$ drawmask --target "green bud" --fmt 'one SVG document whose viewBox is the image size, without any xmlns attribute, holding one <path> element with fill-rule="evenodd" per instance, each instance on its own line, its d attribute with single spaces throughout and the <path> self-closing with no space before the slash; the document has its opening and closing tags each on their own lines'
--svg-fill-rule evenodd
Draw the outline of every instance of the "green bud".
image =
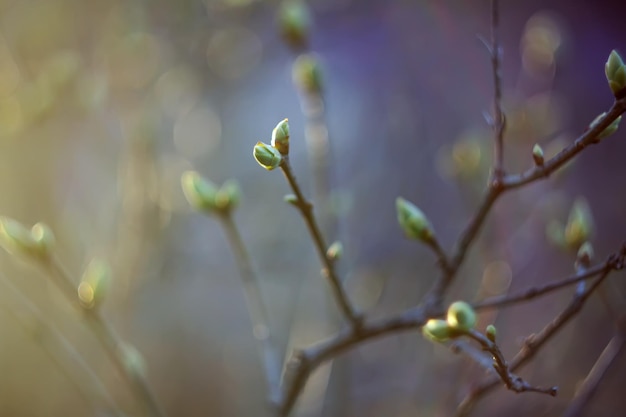
<svg viewBox="0 0 626 417">
<path fill-rule="evenodd" d="M 51 253 L 55 246 L 56 242 L 55 236 L 50 228 L 45 224 L 41 222 L 37 222 L 31 229 L 31 234 L 33 238 L 39 247 L 42 253 Z"/>
<path fill-rule="evenodd" d="M 293 64 L 292 75 L 293 81 L 297 88 L 308 94 L 319 94 L 322 90 L 321 69 L 318 60 L 314 54 L 303 54 L 298 57 Z"/>
<path fill-rule="evenodd" d="M 127 372 L 131 375 L 135 377 L 145 377 L 147 367 L 142 355 L 135 347 L 128 343 L 122 342 L 119 347 L 120 353 L 122 357 L 122 361 Z"/>
<path fill-rule="evenodd" d="M 111 270 L 109 265 L 106 261 L 95 258 L 90 261 L 83 273 L 78 289 L 78 297 L 81 304 L 85 309 L 94 309 L 99 307 L 102 303 L 107 295 L 111 279 Z"/>
<path fill-rule="evenodd" d="M 0 245 L 9 253 L 15 256 L 22 256 L 28 258 L 40 260 L 49 256 L 54 244 L 54 237 L 51 231 L 48 227 L 41 223 L 35 225 L 32 230 L 28 230 L 23 224 L 11 218 L 5 217 L 0 217 Z"/>
<path fill-rule="evenodd" d="M 307 46 L 308 42 L 311 23 L 311 18 L 308 7 L 304 1 L 296 0 L 288 0 L 283 2 L 279 10 L 278 21 L 280 32 L 285 42 L 291 47 L 297 49 L 303 48 Z"/>
<path fill-rule="evenodd" d="M 585 268 L 589 267 L 594 256 L 594 252 L 593 247 L 589 241 L 585 241 L 580 247 L 578 251 L 576 261 L 577 265 Z"/>
<path fill-rule="evenodd" d="M 399 196 L 396 200 L 397 217 L 398 222 L 407 237 L 424 241 L 425 242 L 431 242 L 434 237 L 434 233 L 430 223 L 422 211 L 410 202 L 400 197 Z"/>
<path fill-rule="evenodd" d="M 450 305 L 447 312 L 447 322 L 450 327 L 461 330 L 470 330 L 476 325 L 476 315 L 472 307 L 467 303 L 463 301 L 457 301 Z"/>
<path fill-rule="evenodd" d="M 279 151 L 283 155 L 287 155 L 289 152 L 289 146 L 290 132 L 288 123 L 288 119 L 285 119 L 280 122 L 277 125 L 273 130 L 272 134 L 271 145 Z"/>
<path fill-rule="evenodd" d="M 445 320 L 435 319 L 431 319 L 422 327 L 422 334 L 428 339 L 435 342 L 444 342 L 454 336 L 454 330 L 450 328 L 448 324 Z"/>
<path fill-rule="evenodd" d="M 181 177 L 181 183 L 184 194 L 191 207 L 198 211 L 212 213 L 215 209 L 215 201 L 217 193 L 218 192 L 216 186 L 211 182 L 205 179 L 196 171 L 185 171 Z"/>
<path fill-rule="evenodd" d="M 622 116 L 619 116 L 608 126 L 600 133 L 596 137 L 596 142 L 606 137 L 611 135 L 617 131 Z M 589 126 L 589 130 L 595 128 L 600 121 L 606 114 L 606 112 L 603 112 L 594 119 Z"/>
<path fill-rule="evenodd" d="M 496 338 L 497 332 L 496 327 L 492 324 L 491 324 L 486 327 L 486 336 L 490 341 L 495 343 L 496 342 Z"/>
<path fill-rule="evenodd" d="M 272 170 L 279 166 L 282 161 L 282 157 L 280 152 L 274 147 L 270 145 L 266 144 L 262 142 L 257 142 L 254 148 L 253 155 L 257 162 L 264 168 L 268 170 Z"/>
<path fill-rule="evenodd" d="M 605 74 L 610 87 L 615 96 L 618 96 L 626 87 L 626 66 L 617 51 L 613 50 L 610 55 L 605 65 Z"/>
<path fill-rule="evenodd" d="M 332 243 L 327 250 L 326 254 L 328 258 L 332 260 L 336 260 L 338 259 L 342 256 L 343 252 L 343 246 L 340 241 L 335 241 L 337 242 Z"/>
<path fill-rule="evenodd" d="M 296 195 L 292 194 L 288 194 L 283 197 L 283 200 L 291 205 L 298 206 L 298 199 Z"/>
<path fill-rule="evenodd" d="M 539 166 L 543 166 L 544 164 L 544 152 L 540 145 L 536 144 L 535 144 L 532 151 L 532 155 L 535 165 Z"/>
<path fill-rule="evenodd" d="M 574 250 L 578 250 L 580 246 L 591 236 L 593 229 L 593 221 L 592 214 L 586 199 L 579 197 L 574 203 L 570 212 L 567 225 L 565 226 L 564 237 L 565 243 L 567 247 Z"/>
<path fill-rule="evenodd" d="M 237 207 L 240 201 L 241 197 L 241 192 L 238 182 L 232 179 L 231 179 L 225 182 L 219 189 L 216 194 L 214 200 L 215 210 L 219 210 L 223 213 L 227 213 L 231 211 Z"/>
</svg>

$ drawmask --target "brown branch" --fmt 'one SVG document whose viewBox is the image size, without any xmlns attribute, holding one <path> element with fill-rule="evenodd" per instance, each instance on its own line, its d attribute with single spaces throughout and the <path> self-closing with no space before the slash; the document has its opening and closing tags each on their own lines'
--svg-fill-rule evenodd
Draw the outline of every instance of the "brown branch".
<svg viewBox="0 0 626 417">
<path fill-rule="evenodd" d="M 522 348 L 511 362 L 510 369 L 515 371 L 526 363 L 535 356 L 542 347 L 551 339 L 573 318 L 577 315 L 591 295 L 607 277 L 612 271 L 624 269 L 626 258 L 626 245 L 623 245 L 619 253 L 611 256 L 607 263 L 607 267 L 600 276 L 596 278 L 588 288 L 581 292 L 577 292 L 571 301 L 560 314 L 559 314 L 537 334 L 529 337 Z M 462 416 L 467 415 L 478 400 L 498 385 L 499 379 L 494 378 L 490 378 L 475 388 L 466 396 L 457 409 L 456 416 Z"/>
<path fill-rule="evenodd" d="M 570 404 L 563 415 L 563 417 L 577 417 L 583 412 L 584 408 L 592 398 L 602 380 L 605 376 L 608 369 L 613 365 L 615 360 L 623 349 L 626 344 L 626 338 L 623 331 L 619 331 L 609 342 L 598 358 L 590 371 L 578 390 Z"/>
<path fill-rule="evenodd" d="M 473 329 L 471 329 L 463 334 L 478 342 L 482 347 L 486 351 L 492 356 L 493 362 L 493 369 L 508 389 L 517 393 L 528 392 L 535 392 L 555 396 L 558 391 L 557 387 L 544 388 L 532 386 L 520 377 L 512 372 L 498 346 L 494 341 L 490 340 L 483 334 Z"/>
<path fill-rule="evenodd" d="M 593 277 L 603 272 L 610 267 L 608 261 L 582 271 L 564 279 L 536 287 L 529 288 L 518 294 L 510 295 L 504 295 L 491 297 L 474 304 L 473 308 L 477 310 L 492 308 L 498 308 L 527 301 L 547 294 L 554 291 L 567 287 Z"/>
<path fill-rule="evenodd" d="M 491 44 L 489 51 L 491 56 L 492 70 L 494 81 L 493 114 L 494 146 L 493 179 L 499 181 L 504 175 L 504 148 L 503 143 L 506 120 L 501 103 L 502 98 L 501 77 L 501 58 L 502 52 L 499 40 L 498 32 L 500 16 L 499 15 L 499 0 L 491 0 Z"/>
<path fill-rule="evenodd" d="M 287 367 L 286 373 L 284 377 L 286 389 L 284 396 L 278 404 L 280 416 L 287 416 L 293 407 L 310 374 L 322 363 L 366 341 L 389 334 L 413 330 L 422 327 L 431 314 L 427 314 L 425 307 L 417 307 L 392 317 L 362 322 L 358 332 L 348 329 L 341 332 L 323 342 L 295 352 Z"/>
<path fill-rule="evenodd" d="M 354 308 L 350 302 L 343 286 L 335 270 L 334 262 L 326 253 L 328 249 L 314 215 L 312 204 L 306 200 L 297 182 L 290 165 L 288 156 L 284 155 L 282 160 L 280 166 L 296 198 L 295 205 L 299 210 L 306 224 L 315 246 L 323 266 L 322 272 L 329 283 L 335 300 L 344 316 L 350 323 L 353 330 L 358 332 L 363 318 Z"/>
<path fill-rule="evenodd" d="M 272 337 L 269 324 L 269 315 L 263 299 L 259 283 L 248 252 L 240 233 L 232 217 L 232 211 L 227 211 L 218 217 L 222 225 L 234 256 L 239 270 L 249 315 L 253 330 L 253 336 L 257 343 L 270 393 L 271 402 L 277 401 L 280 395 L 280 372 L 281 364 Z"/>
</svg>

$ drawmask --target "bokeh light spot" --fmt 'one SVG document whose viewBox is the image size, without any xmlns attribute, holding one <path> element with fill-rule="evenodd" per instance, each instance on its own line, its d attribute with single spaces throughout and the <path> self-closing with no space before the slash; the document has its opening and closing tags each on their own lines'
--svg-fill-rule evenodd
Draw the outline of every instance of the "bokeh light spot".
<svg viewBox="0 0 626 417">
<path fill-rule="evenodd" d="M 256 34 L 244 27 L 223 29 L 215 33 L 210 40 L 207 49 L 207 62 L 210 69 L 215 72 L 218 76 L 229 79 L 237 79 L 247 74 L 255 68 L 260 62 L 262 55 L 262 42 Z"/>
<path fill-rule="evenodd" d="M 482 282 L 482 287 L 485 292 L 490 295 L 495 295 L 504 293 L 510 285 L 512 280 L 512 271 L 508 263 L 504 261 L 494 261 L 487 265 L 484 270 Z"/>
</svg>

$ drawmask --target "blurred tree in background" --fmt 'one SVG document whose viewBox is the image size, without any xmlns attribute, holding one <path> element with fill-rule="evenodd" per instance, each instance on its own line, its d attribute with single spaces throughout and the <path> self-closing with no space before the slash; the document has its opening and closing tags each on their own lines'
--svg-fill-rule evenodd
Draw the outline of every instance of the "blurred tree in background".
<svg viewBox="0 0 626 417">
<path fill-rule="evenodd" d="M 346 250 L 339 268 L 354 304 L 374 317 L 401 311 L 418 303 L 438 272 L 430 252 L 406 241 L 397 225 L 394 203 L 398 194 L 418 203 L 431 221 L 443 246 L 449 248 L 480 200 L 491 165 L 491 133 L 482 115 L 490 109 L 493 92 L 489 57 L 476 35 L 489 33 L 488 1 L 309 0 L 313 21 L 310 49 L 320 55 L 324 88 L 325 124 L 313 124 L 291 77 L 294 55 L 281 38 L 276 22 L 279 1 L 243 0 L 0 0 L 0 212 L 29 225 L 43 220 L 55 231 L 59 256 L 77 280 L 93 256 L 109 260 L 113 277 L 103 312 L 118 333 L 141 353 L 151 387 L 170 416 L 270 416 L 265 381 L 235 263 L 218 223 L 192 212 L 180 187 L 181 173 L 194 168 L 217 183 L 236 177 L 244 197 L 235 217 L 256 266 L 280 356 L 336 333 L 341 321 L 319 272 L 318 260 L 301 219 L 281 198 L 290 191 L 278 175 L 264 175 L 252 158 L 252 145 L 268 136 L 278 121 L 288 117 L 291 127 L 291 162 L 307 196 L 316 192 L 304 137 L 315 127 L 327 130 L 333 158 L 326 209 Z M 532 167 L 532 147 L 539 142 L 548 159 L 580 134 L 613 101 L 602 68 L 611 49 L 626 51 L 623 33 L 624 2 L 534 1 L 502 3 L 503 104 L 507 117 L 505 165 L 511 173 Z M 575 255 L 553 244 L 575 201 L 584 198 L 593 214 L 593 244 L 598 261 L 614 251 L 626 237 L 626 201 L 621 190 L 626 181 L 624 132 L 618 132 L 547 180 L 506 196 L 496 206 L 447 297 L 472 301 L 545 283 L 572 274 Z M 106 416 L 72 350 L 81 354 L 121 409 L 140 416 L 137 405 L 101 348 L 41 271 L 0 254 L 0 416 Z M 365 343 L 316 370 L 293 415 L 302 416 L 450 416 L 469 388 L 482 380 L 484 369 L 411 331 Z M 557 398 L 500 390 L 480 403 L 474 415 L 561 415 L 624 315 L 626 290 L 621 273 L 608 279 L 582 312 L 521 373 L 526 379 L 561 388 Z M 495 322 L 504 356 L 511 357 L 571 299 L 571 289 L 507 309 L 479 314 L 480 327 Z M 623 351 L 609 370 L 585 412 L 596 417 L 626 408 Z"/>
</svg>

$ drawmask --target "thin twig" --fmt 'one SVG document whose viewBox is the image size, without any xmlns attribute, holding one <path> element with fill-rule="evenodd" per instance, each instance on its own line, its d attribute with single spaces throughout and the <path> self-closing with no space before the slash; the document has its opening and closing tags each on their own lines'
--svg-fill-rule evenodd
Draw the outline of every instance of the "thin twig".
<svg viewBox="0 0 626 417">
<path fill-rule="evenodd" d="M 247 303 L 248 312 L 253 328 L 253 336 L 258 343 L 260 355 L 263 363 L 270 392 L 270 399 L 273 403 L 277 401 L 280 395 L 280 374 L 281 366 L 275 346 L 270 332 L 269 317 L 262 295 L 258 280 L 248 252 L 230 211 L 219 217 L 238 266 Z"/>
<path fill-rule="evenodd" d="M 476 341 L 492 356 L 493 362 L 492 366 L 501 380 L 508 389 L 517 393 L 528 392 L 533 392 L 556 396 L 558 389 L 557 387 L 544 388 L 532 386 L 527 382 L 523 380 L 520 376 L 514 374 L 511 369 L 500 350 L 498 346 L 494 341 L 490 340 L 483 334 L 473 329 L 471 329 L 463 333 L 467 336 Z"/>
<path fill-rule="evenodd" d="M 58 345 L 58 349 L 54 351 L 43 342 L 39 343 L 40 347 L 67 378 L 87 403 L 91 403 L 92 395 L 88 390 L 89 386 L 86 386 L 70 374 L 64 361 L 71 361 L 73 366 L 84 371 L 90 381 L 90 386 L 95 389 L 99 398 L 106 406 L 107 410 L 117 416 L 122 416 L 111 395 L 100 378 L 82 356 L 63 335 L 54 324 L 45 319 L 45 314 L 5 277 L 0 280 L 4 293 L 10 293 L 10 299 L 26 309 L 28 313 L 38 324 L 38 329 L 45 331 L 46 335 Z M 28 331 L 28 323 L 14 310 L 6 306 L 6 311 L 13 316 L 26 333 Z"/>
<path fill-rule="evenodd" d="M 600 276 L 595 279 L 590 286 L 581 293 L 577 293 L 563 311 L 559 314 L 537 334 L 528 338 L 522 348 L 511 362 L 510 368 L 513 372 L 526 363 L 535 356 L 542 346 L 558 333 L 582 308 L 587 300 L 612 271 L 623 269 L 626 255 L 626 245 L 624 245 L 618 254 L 612 255 L 607 263 L 611 266 L 605 269 Z M 498 385 L 499 379 L 491 378 L 478 386 L 469 393 L 461 403 L 457 409 L 457 416 L 463 416 L 467 414 L 478 400 Z"/>
<path fill-rule="evenodd" d="M 295 403 L 311 372 L 324 362 L 366 341 L 392 333 L 414 330 L 424 325 L 427 319 L 424 307 L 417 307 L 398 315 L 386 318 L 363 322 L 358 332 L 347 329 L 339 333 L 327 340 L 299 351 L 295 352 L 286 370 L 285 381 L 286 390 L 284 396 L 279 404 L 279 411 L 281 416 L 287 416 Z"/>
<path fill-rule="evenodd" d="M 607 371 L 613 365 L 615 360 L 618 356 L 626 344 L 626 338 L 623 332 L 619 331 L 609 342 L 598 358 L 590 371 L 578 390 L 569 406 L 564 413 L 562 417 L 577 417 L 582 413 L 586 405 L 590 402 Z"/>
<path fill-rule="evenodd" d="M 75 292 L 75 287 L 69 273 L 58 259 L 54 257 L 45 262 L 44 266 L 50 271 L 56 285 L 68 300 L 68 302 L 82 314 L 89 329 L 98 340 L 112 362 L 118 370 L 120 375 L 125 379 L 147 412 L 154 417 L 166 417 L 165 413 L 157 401 L 145 378 L 141 372 L 131 372 L 125 364 L 124 351 L 124 344 L 114 332 L 107 321 L 103 318 L 97 309 L 86 309 L 82 307 Z"/>
<path fill-rule="evenodd" d="M 290 186 L 296 197 L 296 206 L 300 211 L 312 238 L 323 266 L 323 273 L 330 285 L 335 299 L 340 308 L 343 315 L 350 323 L 354 331 L 358 331 L 361 325 L 362 317 L 354 308 L 350 302 L 343 286 L 336 272 L 333 260 L 328 257 L 327 253 L 327 247 L 319 227 L 313 213 L 312 204 L 306 200 L 298 184 L 290 166 L 288 156 L 284 156 L 280 166 Z"/>
<path fill-rule="evenodd" d="M 541 286 L 529 288 L 518 294 L 496 296 L 488 298 L 473 305 L 473 308 L 477 310 L 492 308 L 499 308 L 526 301 L 545 295 L 549 293 L 569 286 L 593 277 L 605 271 L 609 266 L 606 262 L 594 266 L 583 271 L 566 278 Z"/>
<path fill-rule="evenodd" d="M 489 50 L 491 57 L 492 69 L 494 81 L 493 114 L 494 146 L 493 181 L 499 181 L 504 176 L 504 147 L 503 143 L 506 119 L 501 104 L 502 97 L 501 78 L 501 58 L 502 52 L 500 44 L 498 31 L 500 18 L 499 13 L 499 0 L 491 0 L 491 46 Z"/>
</svg>

